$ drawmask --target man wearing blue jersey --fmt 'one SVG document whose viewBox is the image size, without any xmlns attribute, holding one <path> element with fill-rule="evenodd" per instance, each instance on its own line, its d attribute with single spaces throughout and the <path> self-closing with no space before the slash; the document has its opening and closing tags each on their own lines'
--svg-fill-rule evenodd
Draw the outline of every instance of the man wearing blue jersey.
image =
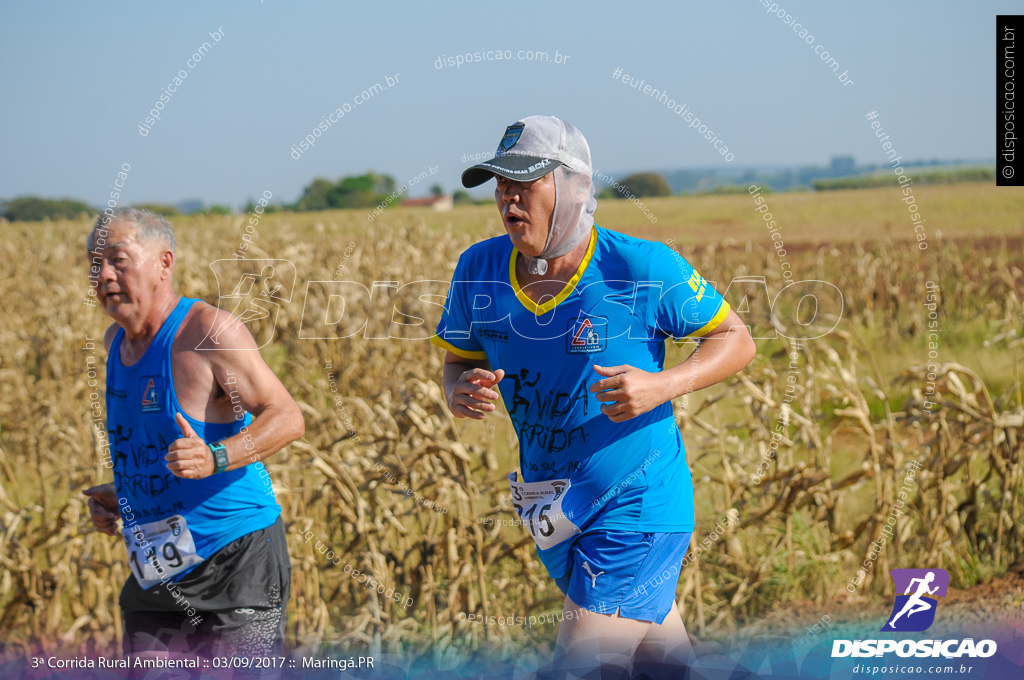
<svg viewBox="0 0 1024 680">
<path fill-rule="evenodd" d="M 442 383 L 454 416 L 481 419 L 494 409 L 500 388 L 519 439 L 521 482 L 514 471 L 509 477 L 513 504 L 538 546 L 539 557 L 566 597 L 555 665 L 562 676 L 577 676 L 598 665 L 622 672 L 677 673 L 692 651 L 674 598 L 680 568 L 694 528 L 693 487 L 681 436 L 674 420 L 671 399 L 722 381 L 751 362 L 756 349 L 744 324 L 714 288 L 668 247 L 600 228 L 592 221 L 596 206 L 589 146 L 580 131 L 554 116 L 530 116 L 507 127 L 494 158 L 467 169 L 461 179 L 468 188 L 496 178 L 495 198 L 507 234 L 476 244 L 460 256 L 433 343 L 447 350 Z M 680 365 L 664 369 L 666 339 L 699 338 L 699 348 Z"/>
<path fill-rule="evenodd" d="M 276 657 L 282 654 L 286 607 L 290 589 L 290 564 L 281 514 L 262 461 L 304 433 L 303 416 L 292 398 L 262 358 L 248 329 L 232 315 L 196 299 L 181 298 L 171 286 L 176 256 L 174 233 L 164 218 L 142 210 L 118 209 L 99 218 L 89 238 L 91 278 L 98 301 L 114 322 L 104 335 L 108 354 L 106 400 L 114 482 L 86 490 L 92 519 L 97 530 L 115 536 L 120 518 L 131 573 L 120 594 L 127 656 L 173 656 L 182 653 L 212 656 Z M 217 344 L 209 337 L 217 329 Z"/>
</svg>

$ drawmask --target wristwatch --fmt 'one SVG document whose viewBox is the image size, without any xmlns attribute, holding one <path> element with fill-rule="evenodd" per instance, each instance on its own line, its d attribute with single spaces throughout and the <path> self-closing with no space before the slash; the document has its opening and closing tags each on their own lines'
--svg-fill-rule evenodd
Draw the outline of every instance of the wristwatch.
<svg viewBox="0 0 1024 680">
<path fill-rule="evenodd" d="M 223 444 L 218 442 L 207 444 L 214 458 L 215 468 L 214 473 L 220 473 L 226 470 L 229 465 L 228 455 Z"/>
</svg>

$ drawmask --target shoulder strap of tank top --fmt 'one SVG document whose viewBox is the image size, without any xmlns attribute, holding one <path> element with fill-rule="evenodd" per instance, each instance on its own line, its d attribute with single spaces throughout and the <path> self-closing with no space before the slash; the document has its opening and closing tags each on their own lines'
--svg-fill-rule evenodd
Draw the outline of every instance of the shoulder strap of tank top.
<svg viewBox="0 0 1024 680">
<path fill-rule="evenodd" d="M 189 310 L 200 299 L 182 297 L 177 304 L 175 308 L 165 321 L 158 334 L 159 340 L 167 345 L 165 351 L 168 358 L 170 357 L 171 349 L 177 332 Z"/>
<path fill-rule="evenodd" d="M 192 306 L 194 304 L 200 300 L 197 298 L 189 298 L 181 297 L 176 306 L 162 326 L 161 333 L 166 329 L 168 333 L 176 333 L 177 329 Z"/>
<path fill-rule="evenodd" d="M 113 380 L 114 371 L 121 365 L 120 358 L 120 346 L 125 333 L 124 328 L 119 325 L 113 339 L 108 353 L 107 362 L 107 380 L 110 384 Z"/>
</svg>

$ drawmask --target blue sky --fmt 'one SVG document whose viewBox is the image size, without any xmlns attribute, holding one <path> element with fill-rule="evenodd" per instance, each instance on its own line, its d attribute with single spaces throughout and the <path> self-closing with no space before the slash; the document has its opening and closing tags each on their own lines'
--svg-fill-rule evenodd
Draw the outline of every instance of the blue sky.
<svg viewBox="0 0 1024 680">
<path fill-rule="evenodd" d="M 392 174 L 400 183 L 437 165 L 436 179 L 449 191 L 457 187 L 464 154 L 492 153 L 507 124 L 535 112 L 559 115 L 583 130 L 591 146 L 595 168 L 606 173 L 691 167 L 827 164 L 833 154 L 853 154 L 859 163 L 882 162 L 881 150 L 864 117 L 874 109 L 902 158 L 994 159 L 995 15 L 1014 13 L 1020 3 L 935 1 L 779 2 L 815 39 L 811 46 L 758 1 L 682 2 L 351 3 L 250 0 L 243 2 L 29 2 L 0 4 L 0 156 L 0 199 L 25 194 L 74 197 L 95 204 L 104 200 L 122 162 L 132 166 L 122 199 L 128 202 L 175 202 L 189 198 L 237 205 L 268 190 L 276 200 L 293 201 L 311 179 L 374 171 Z M 665 104 L 611 77 L 616 68 L 661 90 L 701 118 L 735 156 L 730 162 Z M 491 50 L 533 50 L 569 56 L 568 61 L 491 60 L 436 69 L 437 58 Z M 213 45 L 169 99 L 146 137 L 138 129 L 170 81 L 204 41 Z M 351 109 L 296 160 L 289 152 L 327 116 L 347 103 Z M 820 44 L 854 83 L 845 86 L 813 51 Z M 355 106 L 353 97 L 397 73 L 398 83 Z M 224 39 L 214 44 L 208 35 L 222 27 Z M 426 182 L 411 194 L 426 194 Z"/>
</svg>

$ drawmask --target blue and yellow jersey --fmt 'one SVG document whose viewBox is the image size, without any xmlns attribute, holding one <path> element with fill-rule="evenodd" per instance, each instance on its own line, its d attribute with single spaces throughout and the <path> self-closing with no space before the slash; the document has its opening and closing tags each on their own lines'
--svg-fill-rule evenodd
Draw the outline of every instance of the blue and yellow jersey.
<svg viewBox="0 0 1024 680">
<path fill-rule="evenodd" d="M 592 367 L 628 365 L 653 373 L 663 370 L 666 339 L 706 336 L 724 320 L 731 307 L 686 261 L 665 245 L 628 236 L 594 226 L 587 252 L 574 277 L 557 296 L 537 304 L 519 287 L 515 272 L 518 253 L 507 236 L 494 237 L 469 248 L 458 261 L 434 344 L 466 359 L 487 360 L 492 369 L 504 368 L 505 376 L 498 386 L 520 441 L 520 472 L 526 482 L 568 478 L 571 483 L 562 504 L 565 514 L 583 530 L 598 520 L 602 528 L 631 531 L 670 532 L 694 530 L 693 488 L 682 440 L 669 402 L 623 423 L 614 423 L 599 410 L 602 404 L 589 387 L 602 378 Z"/>
</svg>

